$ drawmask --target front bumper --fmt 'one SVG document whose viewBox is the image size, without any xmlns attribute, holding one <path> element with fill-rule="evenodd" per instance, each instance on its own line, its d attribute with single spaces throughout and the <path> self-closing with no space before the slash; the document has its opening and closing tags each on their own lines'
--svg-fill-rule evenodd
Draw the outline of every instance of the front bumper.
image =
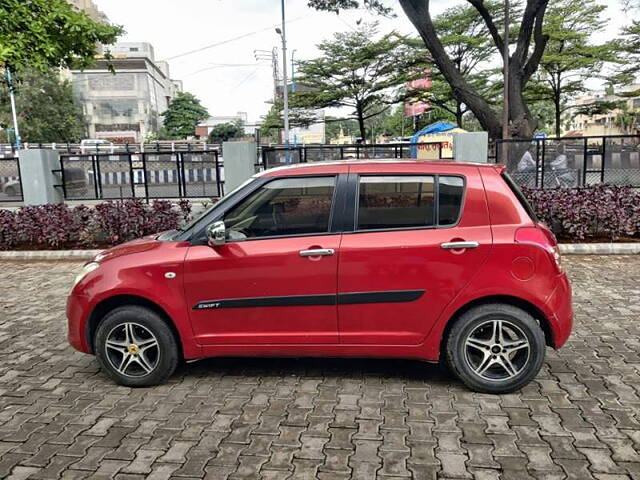
<svg viewBox="0 0 640 480">
<path fill-rule="evenodd" d="M 71 294 L 67 299 L 66 313 L 67 317 L 68 337 L 69 344 L 75 349 L 84 353 L 92 353 L 87 341 L 86 330 L 86 325 L 90 314 L 91 308 L 89 298 L 83 295 Z"/>
<path fill-rule="evenodd" d="M 573 325 L 573 319 L 572 292 L 570 283 L 565 273 L 558 276 L 558 284 L 548 299 L 545 305 L 545 309 L 548 313 L 548 318 L 552 327 L 552 337 L 553 347 L 557 349 L 562 347 L 567 341 L 570 336 Z"/>
</svg>

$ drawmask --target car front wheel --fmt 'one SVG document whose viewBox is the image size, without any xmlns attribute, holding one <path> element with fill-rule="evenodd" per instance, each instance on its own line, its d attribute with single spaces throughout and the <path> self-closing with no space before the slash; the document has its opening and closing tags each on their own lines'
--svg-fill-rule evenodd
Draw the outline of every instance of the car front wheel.
<svg viewBox="0 0 640 480">
<path fill-rule="evenodd" d="M 131 387 L 141 387 L 157 385 L 167 380 L 176 368 L 178 361 L 178 348 L 175 337 L 166 322 L 155 312 L 139 306 L 127 306 L 118 308 L 107 314 L 97 329 L 94 340 L 96 356 L 103 370 L 119 384 Z"/>
<path fill-rule="evenodd" d="M 544 360 L 546 342 L 544 334 L 537 321 L 528 313 L 514 306 L 503 304 L 487 304 L 472 309 L 464 313 L 453 326 L 448 337 L 446 355 L 448 365 L 463 383 L 475 391 L 489 393 L 508 393 L 518 390 L 528 384 L 538 373 Z"/>
</svg>

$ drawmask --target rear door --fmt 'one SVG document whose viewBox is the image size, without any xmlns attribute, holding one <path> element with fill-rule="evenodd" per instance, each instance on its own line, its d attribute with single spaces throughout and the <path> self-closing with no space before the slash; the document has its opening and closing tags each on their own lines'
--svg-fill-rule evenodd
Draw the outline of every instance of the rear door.
<svg viewBox="0 0 640 480">
<path fill-rule="evenodd" d="M 338 271 L 338 317 L 340 342 L 346 344 L 414 345 L 423 342 L 445 306 L 463 289 L 486 259 L 492 244 L 492 239 L 484 190 L 476 168 L 457 169 L 446 167 L 437 171 L 417 171 L 414 165 L 410 171 L 371 173 L 363 166 L 353 166 L 349 177 L 351 198 L 348 204 L 353 224 L 346 228 L 341 243 Z"/>
</svg>

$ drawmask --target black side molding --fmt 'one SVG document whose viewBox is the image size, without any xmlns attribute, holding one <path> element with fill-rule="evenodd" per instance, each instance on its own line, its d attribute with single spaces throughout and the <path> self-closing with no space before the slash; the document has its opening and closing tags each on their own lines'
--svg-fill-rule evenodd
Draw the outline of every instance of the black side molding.
<svg viewBox="0 0 640 480">
<path fill-rule="evenodd" d="M 386 303 L 398 303 L 411 302 L 419 299 L 425 292 L 425 290 L 409 290 L 405 291 L 366 292 L 338 294 L 338 304 L 348 305 L 355 304 Z"/>
<path fill-rule="evenodd" d="M 422 297 L 426 290 L 402 290 L 400 291 L 366 292 L 346 293 L 337 295 L 315 295 L 247 298 L 212 300 L 200 302 L 192 307 L 196 310 L 230 308 L 274 307 L 293 306 L 312 306 L 368 304 L 373 303 L 402 303 L 415 301 Z"/>
</svg>

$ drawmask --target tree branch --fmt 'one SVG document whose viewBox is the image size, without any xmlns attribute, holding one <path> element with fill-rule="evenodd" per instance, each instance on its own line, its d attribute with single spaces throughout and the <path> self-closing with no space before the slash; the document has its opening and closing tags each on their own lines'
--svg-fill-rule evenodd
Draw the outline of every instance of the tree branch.
<svg viewBox="0 0 640 480">
<path fill-rule="evenodd" d="M 486 7 L 483 0 L 467 0 L 479 13 L 483 19 L 490 33 L 499 52 L 504 52 L 504 42 L 502 36 L 500 35 L 491 15 L 491 14 Z"/>
</svg>

